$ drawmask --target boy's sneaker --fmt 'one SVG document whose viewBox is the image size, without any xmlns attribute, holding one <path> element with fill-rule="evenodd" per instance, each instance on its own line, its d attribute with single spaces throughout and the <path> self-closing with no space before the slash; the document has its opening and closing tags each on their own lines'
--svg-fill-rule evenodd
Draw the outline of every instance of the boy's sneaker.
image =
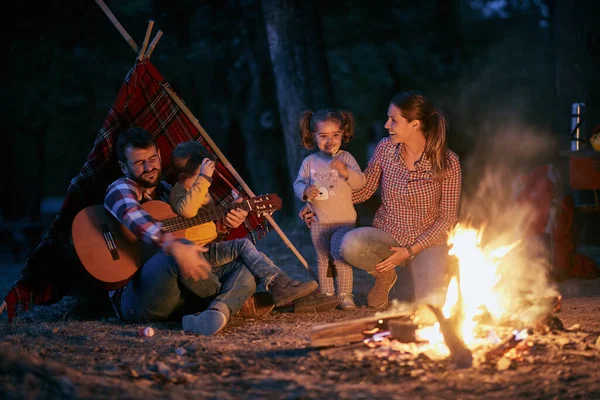
<svg viewBox="0 0 600 400">
<path fill-rule="evenodd" d="M 314 291 L 318 288 L 318 283 L 315 281 L 304 282 L 293 280 L 286 275 L 279 275 L 269 287 L 275 306 L 281 306 L 312 293 Z"/>
<path fill-rule="evenodd" d="M 313 293 L 309 295 L 301 298 L 294 301 L 294 313 L 309 312 L 323 312 L 332 310 L 338 306 L 341 302 L 340 298 L 335 295 L 330 295 L 322 293 Z"/>
<path fill-rule="evenodd" d="M 274 307 L 273 299 L 271 294 L 267 292 L 261 292 L 255 293 L 249 297 L 240 310 L 239 313 L 241 316 L 249 318 L 257 318 L 265 315 L 272 311 Z"/>
<path fill-rule="evenodd" d="M 349 293 L 342 293 L 338 295 L 340 299 L 341 302 L 338 308 L 342 310 L 349 310 L 356 309 L 356 305 L 353 298 L 353 294 Z"/>
<path fill-rule="evenodd" d="M 226 326 L 227 322 L 227 318 L 221 311 L 210 309 L 199 313 L 184 316 L 182 319 L 183 330 L 187 333 L 195 333 L 200 335 L 209 336 L 216 334 Z"/>
</svg>

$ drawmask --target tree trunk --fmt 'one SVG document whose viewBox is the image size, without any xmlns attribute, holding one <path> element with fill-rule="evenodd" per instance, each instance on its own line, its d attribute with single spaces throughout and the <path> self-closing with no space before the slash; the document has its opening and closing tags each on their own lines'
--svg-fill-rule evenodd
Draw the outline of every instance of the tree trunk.
<svg viewBox="0 0 600 400">
<path fill-rule="evenodd" d="M 299 119 L 301 112 L 307 109 L 314 110 L 332 106 L 333 96 L 327 63 L 320 19 L 314 1 L 300 0 L 264 0 L 262 4 L 271 59 L 273 68 L 282 129 L 284 136 L 289 177 L 292 181 L 296 178 L 298 170 L 303 159 L 307 154 L 300 145 L 299 132 Z"/>
<path fill-rule="evenodd" d="M 244 61 L 244 73 L 248 75 L 247 82 L 241 95 L 239 101 L 233 100 L 233 111 L 237 110 L 237 117 L 244 145 L 239 151 L 244 154 L 245 167 L 255 193 L 265 193 L 280 192 L 276 183 L 276 175 L 274 165 L 278 162 L 276 158 L 281 158 L 280 151 L 283 142 L 282 138 L 277 137 L 272 125 L 263 123 L 263 116 L 267 108 L 264 96 L 265 84 L 263 77 L 265 73 L 262 60 L 267 61 L 266 45 L 262 52 L 256 48 L 256 42 L 264 46 L 265 40 L 264 35 L 254 34 L 263 40 L 256 40 L 252 33 L 256 30 L 258 22 L 253 18 L 255 10 L 249 5 L 242 5 L 239 34 L 243 50 L 239 57 Z M 279 147 L 275 142 L 280 139 Z"/>
<path fill-rule="evenodd" d="M 554 17 L 555 73 L 555 82 L 559 108 L 557 115 L 561 116 L 561 120 L 556 123 L 557 128 L 564 132 L 565 143 L 567 141 L 570 124 L 571 103 L 576 102 L 582 102 L 586 104 L 584 128 L 581 135 L 587 137 L 594 125 L 600 124 L 600 59 L 600 27 L 597 20 L 600 15 L 600 3 L 596 0 L 582 0 L 575 2 L 564 0 L 557 0 L 550 4 Z"/>
</svg>

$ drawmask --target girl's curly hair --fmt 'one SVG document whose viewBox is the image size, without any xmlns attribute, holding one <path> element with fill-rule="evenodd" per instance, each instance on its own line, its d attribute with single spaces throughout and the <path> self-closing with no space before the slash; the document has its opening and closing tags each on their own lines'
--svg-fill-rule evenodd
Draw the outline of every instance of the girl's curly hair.
<svg viewBox="0 0 600 400">
<path fill-rule="evenodd" d="M 328 121 L 337 121 L 340 125 L 340 130 L 342 133 L 342 143 L 347 144 L 354 136 L 355 121 L 354 116 L 348 111 L 328 108 L 326 109 L 321 109 L 315 112 L 307 111 L 303 112 L 300 121 L 300 137 L 302 146 L 309 150 L 315 148 L 315 142 L 314 135 L 316 132 L 318 123 Z"/>
</svg>

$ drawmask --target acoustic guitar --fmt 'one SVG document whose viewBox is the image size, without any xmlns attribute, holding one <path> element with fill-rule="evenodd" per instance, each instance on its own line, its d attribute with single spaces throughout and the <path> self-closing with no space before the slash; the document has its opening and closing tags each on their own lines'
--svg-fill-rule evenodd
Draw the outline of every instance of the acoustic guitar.
<svg viewBox="0 0 600 400">
<path fill-rule="evenodd" d="M 152 254 L 156 253 L 156 247 L 144 244 L 101 205 L 94 205 L 85 208 L 79 212 L 73 220 L 72 229 L 73 244 L 78 257 L 87 272 L 98 281 L 106 290 L 114 290 L 125 286 L 135 273 Z M 240 208 L 260 216 L 281 209 L 282 201 L 277 194 L 268 194 L 243 200 L 239 203 L 226 204 L 221 206 L 208 206 L 200 208 L 197 215 L 192 218 L 181 217 L 174 213 L 168 203 L 155 200 L 144 203 L 140 206 L 154 218 L 162 223 L 163 230 L 172 233 L 175 238 L 185 238 L 184 230 L 191 227 L 218 220 L 226 216 L 231 209 Z"/>
</svg>

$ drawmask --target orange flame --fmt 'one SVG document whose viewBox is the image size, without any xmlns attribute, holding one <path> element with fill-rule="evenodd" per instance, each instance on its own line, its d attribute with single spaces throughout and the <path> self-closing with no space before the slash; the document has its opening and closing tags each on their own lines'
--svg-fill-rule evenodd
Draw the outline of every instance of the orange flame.
<svg viewBox="0 0 600 400">
<path fill-rule="evenodd" d="M 458 224 L 449 236 L 448 243 L 451 247 L 448 254 L 457 257 L 459 265 L 458 277 L 453 277 L 448 286 L 445 303 L 442 310 L 446 318 L 461 318 L 459 335 L 471 350 L 490 343 L 487 337 L 478 337 L 477 333 L 482 330 L 481 321 L 485 318 L 492 323 L 508 316 L 517 320 L 521 319 L 525 323 L 532 319 L 532 315 L 544 312 L 541 308 L 529 307 L 525 300 L 529 297 L 535 298 L 537 293 L 527 293 L 522 285 L 506 284 L 507 279 L 526 276 L 522 266 L 532 264 L 526 260 L 519 260 L 519 257 L 526 258 L 527 254 L 513 254 L 523 242 L 519 239 L 513 239 L 502 244 L 498 239 L 494 248 L 484 248 L 481 244 L 483 229 L 479 230 Z M 421 328 L 417 332 L 417 339 L 429 341 L 426 351 L 440 357 L 449 355 L 449 351 L 444 343 L 438 324 Z M 555 292 L 545 279 L 542 269 L 531 268 L 528 279 L 523 279 L 526 283 L 531 281 L 529 289 L 533 292 Z"/>
</svg>

